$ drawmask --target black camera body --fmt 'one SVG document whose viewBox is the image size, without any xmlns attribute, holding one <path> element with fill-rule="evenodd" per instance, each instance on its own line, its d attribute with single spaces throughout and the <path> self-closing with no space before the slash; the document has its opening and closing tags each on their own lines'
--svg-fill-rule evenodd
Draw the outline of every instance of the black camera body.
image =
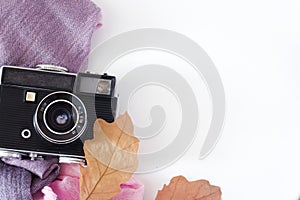
<svg viewBox="0 0 300 200">
<path fill-rule="evenodd" d="M 84 73 L 75 74 L 66 72 L 60 67 L 46 65 L 42 65 L 36 69 L 8 66 L 1 67 L 0 72 L 0 156 L 8 156 L 21 158 L 28 156 L 32 159 L 42 159 L 44 155 L 59 156 L 61 162 L 74 163 L 82 163 L 84 159 L 83 144 L 85 140 L 93 138 L 93 126 L 96 119 L 101 118 L 109 122 L 113 122 L 116 114 L 117 103 L 117 99 L 114 95 L 116 80 L 113 76 Z"/>
</svg>

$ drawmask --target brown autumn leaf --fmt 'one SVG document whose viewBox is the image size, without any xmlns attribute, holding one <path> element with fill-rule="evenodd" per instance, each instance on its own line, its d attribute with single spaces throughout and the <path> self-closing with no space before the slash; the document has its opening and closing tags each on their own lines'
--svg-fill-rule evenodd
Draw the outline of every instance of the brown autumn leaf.
<svg viewBox="0 0 300 200">
<path fill-rule="evenodd" d="M 97 120 L 94 125 L 94 139 L 85 141 L 84 148 L 85 155 L 87 162 L 87 167 L 81 167 L 80 172 L 80 200 L 109 200 L 121 192 L 120 184 L 127 182 L 135 171 L 138 165 L 137 154 L 139 146 L 139 140 L 133 136 L 133 124 L 128 114 L 126 113 L 118 118 L 112 123 L 108 123 L 101 119 Z"/>
<path fill-rule="evenodd" d="M 163 189 L 157 193 L 156 200 L 221 200 L 221 191 L 219 187 L 210 185 L 209 181 L 203 180 L 199 180 L 191 182 L 188 181 L 185 177 L 181 176 L 177 176 L 177 177 L 172 178 L 168 186 L 164 185 Z"/>
</svg>

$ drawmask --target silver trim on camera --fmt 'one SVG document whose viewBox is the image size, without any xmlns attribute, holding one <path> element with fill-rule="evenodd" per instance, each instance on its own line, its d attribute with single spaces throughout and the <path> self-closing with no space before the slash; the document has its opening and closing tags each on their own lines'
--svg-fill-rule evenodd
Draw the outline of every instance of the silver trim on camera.
<svg viewBox="0 0 300 200">
<path fill-rule="evenodd" d="M 0 157 L 9 158 L 15 158 L 20 159 L 22 158 L 22 154 L 17 152 L 12 151 L 0 150 Z"/>
<path fill-rule="evenodd" d="M 48 71 L 61 72 L 68 72 L 68 69 L 64 67 L 60 66 L 58 66 L 47 64 L 39 64 L 41 65 L 37 65 L 36 68 L 36 69 Z"/>
<path fill-rule="evenodd" d="M 83 166 L 86 166 L 86 162 L 85 159 L 76 158 L 72 157 L 66 157 L 63 156 L 59 157 L 59 163 L 74 164 L 79 164 Z"/>
<path fill-rule="evenodd" d="M 0 158 L 8 158 L 21 159 L 40 160 L 44 160 L 44 156 L 48 155 L 49 156 L 58 156 L 59 160 L 59 163 L 74 164 L 80 164 L 80 165 L 85 167 L 86 165 L 86 161 L 84 157 L 69 157 L 72 155 L 64 155 L 45 153 L 37 152 L 25 151 L 25 153 L 16 152 L 16 151 L 8 149 L 0 149 Z"/>
<path fill-rule="evenodd" d="M 58 91 L 50 94 L 43 98 L 38 105 L 34 115 L 33 123 L 36 130 L 43 138 L 52 143 L 59 144 L 67 144 L 72 142 L 78 139 L 84 132 L 87 126 L 87 112 L 85 107 L 82 101 L 75 95 L 71 93 L 63 91 Z M 81 130 L 76 136 L 71 138 L 67 140 L 56 140 L 47 136 L 41 129 L 38 123 L 37 117 L 39 109 L 44 100 L 53 95 L 55 95 L 56 94 L 65 94 L 70 95 L 80 102 L 81 106 L 82 104 L 83 111 L 85 114 L 85 122 Z M 55 134 L 57 133 L 52 131 L 54 130 L 48 128 L 48 126 L 45 127 L 51 132 Z M 47 124 L 45 120 L 44 116 L 43 118 L 45 125 Z M 75 130 L 73 128 L 70 132 L 69 130 L 68 133 L 69 133 Z M 78 115 L 78 111 L 76 108 L 77 112 L 76 114 Z M 59 133 L 58 135 L 64 135 Z M 78 122 L 78 120 L 76 124 L 77 126 Z M 58 100 L 62 100 L 64 99 L 60 99 Z M 72 104 L 71 102 L 68 103 Z M 76 119 L 79 119 L 79 115 L 78 118 Z"/>
</svg>

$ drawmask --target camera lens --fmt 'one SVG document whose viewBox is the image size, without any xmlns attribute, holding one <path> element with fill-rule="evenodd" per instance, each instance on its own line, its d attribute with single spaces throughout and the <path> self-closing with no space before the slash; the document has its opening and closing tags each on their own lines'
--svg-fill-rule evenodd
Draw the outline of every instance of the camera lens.
<svg viewBox="0 0 300 200">
<path fill-rule="evenodd" d="M 36 112 L 34 116 L 34 126 L 36 130 L 43 138 L 52 143 L 61 144 L 65 144 L 70 143 L 76 140 L 81 137 L 85 130 L 87 125 L 87 114 L 85 106 L 81 100 L 75 95 L 71 93 L 61 91 L 52 93 L 46 96 L 42 99 L 37 107 Z"/>
<path fill-rule="evenodd" d="M 49 106 L 46 113 L 46 122 L 50 129 L 58 133 L 62 134 L 67 132 L 71 130 L 75 126 L 77 119 L 77 113 L 76 111 L 70 103 L 58 101 Z"/>
<path fill-rule="evenodd" d="M 62 125 L 66 124 L 67 121 L 69 117 L 66 113 L 62 113 L 64 114 L 59 114 L 56 118 L 56 123 L 60 125 Z"/>
</svg>

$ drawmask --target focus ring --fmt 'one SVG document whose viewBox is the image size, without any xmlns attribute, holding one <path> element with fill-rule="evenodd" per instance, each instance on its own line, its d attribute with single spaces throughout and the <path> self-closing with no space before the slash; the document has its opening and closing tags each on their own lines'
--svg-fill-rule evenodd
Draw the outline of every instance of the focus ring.
<svg viewBox="0 0 300 200">
<path fill-rule="evenodd" d="M 84 132 L 87 125 L 87 113 L 84 105 L 78 97 L 71 93 L 61 91 L 59 92 L 55 92 L 50 94 L 43 98 L 37 107 L 34 117 L 34 126 L 36 130 L 43 138 L 52 143 L 61 144 L 65 144 L 70 143 L 74 141 L 80 137 Z M 47 114 L 52 106 L 63 102 L 63 103 L 67 105 L 71 105 L 72 108 L 70 112 L 72 112 L 72 120 L 74 120 L 74 126 L 72 125 L 66 130 L 62 128 L 67 128 L 62 126 L 61 125 L 62 129 L 63 130 L 59 131 L 59 124 L 55 124 L 57 125 L 56 129 L 54 128 L 55 122 L 52 123 L 52 125 L 48 125 L 55 119 L 49 119 L 49 116 Z"/>
</svg>

